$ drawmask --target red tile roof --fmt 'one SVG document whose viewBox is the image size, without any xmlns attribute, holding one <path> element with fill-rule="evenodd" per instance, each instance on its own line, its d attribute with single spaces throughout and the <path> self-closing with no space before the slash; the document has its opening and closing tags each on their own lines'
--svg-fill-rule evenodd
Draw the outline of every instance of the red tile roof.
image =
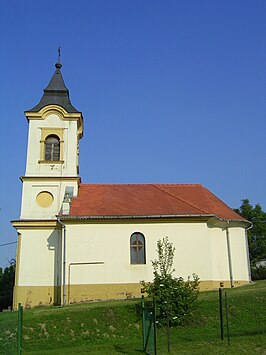
<svg viewBox="0 0 266 355">
<path fill-rule="evenodd" d="M 236 213 L 219 199 L 204 187 L 198 184 L 99 184 L 81 184 L 78 193 L 78 197 L 73 198 L 70 214 L 69 216 L 78 217 L 87 216 L 94 217 L 107 216 L 105 217 L 117 216 L 121 217 L 130 216 L 188 216 L 213 215 L 223 219 L 238 220 L 245 220 Z"/>
</svg>

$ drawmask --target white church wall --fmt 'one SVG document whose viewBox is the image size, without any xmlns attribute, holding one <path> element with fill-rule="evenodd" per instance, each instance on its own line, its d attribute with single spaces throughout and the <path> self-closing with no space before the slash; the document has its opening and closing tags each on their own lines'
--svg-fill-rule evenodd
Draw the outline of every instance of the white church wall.
<svg viewBox="0 0 266 355">
<path fill-rule="evenodd" d="M 245 281 L 249 281 L 249 269 L 248 252 L 246 242 L 245 229 L 238 227 L 228 229 L 229 233 L 229 239 L 231 259 L 233 281 L 238 280 Z M 212 262 L 211 269 L 211 280 L 221 280 L 230 279 L 229 264 L 228 248 L 226 234 L 226 229 L 216 228 L 210 228 L 209 233 L 210 233 L 211 253 Z"/>
<path fill-rule="evenodd" d="M 38 228 L 38 233 L 34 230 L 17 230 L 21 235 L 22 242 L 20 246 L 19 255 L 20 264 L 18 269 L 19 271 L 18 284 L 15 286 L 56 286 L 61 278 L 61 249 L 60 238 L 61 230 L 45 229 Z"/>
<path fill-rule="evenodd" d="M 126 224 L 107 223 L 99 224 L 67 225 L 67 265 L 71 264 L 70 271 L 70 277 L 71 283 L 79 284 L 94 283 L 137 283 L 141 280 L 150 281 L 153 277 L 153 269 L 150 261 L 157 258 L 156 245 L 158 240 L 167 236 L 176 248 L 174 261 L 175 275 L 186 278 L 193 273 L 198 274 L 201 280 L 211 280 L 212 274 L 211 267 L 212 265 L 210 236 L 207 227 L 205 223 L 160 223 Z M 130 236 L 135 232 L 140 232 L 144 234 L 146 243 L 146 265 L 130 265 Z M 228 273 L 225 265 L 225 271 L 223 274 L 223 279 Z M 227 264 L 227 258 L 223 262 Z M 99 263 L 94 265 L 88 263 Z"/>
<path fill-rule="evenodd" d="M 245 231 L 241 228 L 230 228 L 229 230 L 230 242 L 232 265 L 233 276 L 235 280 L 249 280 L 249 266 L 248 253 L 246 241 Z"/>
<path fill-rule="evenodd" d="M 210 279 L 219 281 L 228 280 L 230 279 L 229 269 L 228 256 L 226 236 L 225 230 L 218 228 L 209 228 L 209 232 L 210 254 L 211 263 L 210 272 Z"/>
<path fill-rule="evenodd" d="M 202 289 L 211 289 L 219 286 L 220 282 L 225 282 L 226 287 L 230 286 L 228 254 L 225 230 L 218 228 L 208 228 L 206 223 L 179 222 L 175 223 L 109 223 L 105 221 L 101 223 L 66 224 L 66 276 L 67 302 L 76 302 L 94 299 L 123 298 L 129 295 L 140 295 L 140 280 L 151 281 L 153 278 L 153 269 L 150 261 L 157 258 L 157 241 L 167 236 L 176 248 L 174 260 L 175 276 L 186 278 L 194 272 L 198 275 L 202 283 Z M 32 228 L 18 230 L 21 240 L 19 244 L 18 271 L 14 304 L 19 300 L 28 307 L 40 304 L 49 304 L 62 301 L 63 265 L 61 238 L 61 229 L 41 228 Z M 249 281 L 244 228 L 232 228 L 229 230 L 232 261 L 233 278 L 236 286 Z M 146 250 L 146 265 L 130 265 L 130 236 L 135 232 L 141 232 L 145 236 Z"/>
</svg>

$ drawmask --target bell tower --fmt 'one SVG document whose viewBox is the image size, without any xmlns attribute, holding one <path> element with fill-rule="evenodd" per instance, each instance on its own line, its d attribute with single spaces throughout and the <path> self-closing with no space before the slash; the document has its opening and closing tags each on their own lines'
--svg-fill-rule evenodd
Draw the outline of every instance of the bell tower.
<svg viewBox="0 0 266 355">
<path fill-rule="evenodd" d="M 14 310 L 20 302 L 26 307 L 38 305 L 62 304 L 65 300 L 66 290 L 65 265 L 65 235 L 58 214 L 68 215 L 71 202 L 71 198 L 77 196 L 80 179 L 79 174 L 79 142 L 83 134 L 83 115 L 71 103 L 68 90 L 65 85 L 61 71 L 60 49 L 56 65 L 56 69 L 38 104 L 25 112 L 29 127 L 25 176 L 21 177 L 22 183 L 22 198 L 20 219 L 11 222 L 18 234 L 16 262 L 16 271 L 13 302 Z"/>
<path fill-rule="evenodd" d="M 23 184 L 22 195 L 21 214 L 20 219 L 55 219 L 61 208 L 64 197 L 67 193 L 69 197 L 76 196 L 78 191 L 79 177 L 78 157 L 79 155 L 79 141 L 82 137 L 83 133 L 83 120 L 82 113 L 75 109 L 70 100 L 69 91 L 65 85 L 61 71 L 62 65 L 60 61 L 60 48 L 59 50 L 58 60 L 55 65 L 56 69 L 38 104 L 31 109 L 26 111 L 25 114 L 29 124 L 26 169 L 25 176 L 21 177 Z"/>
</svg>

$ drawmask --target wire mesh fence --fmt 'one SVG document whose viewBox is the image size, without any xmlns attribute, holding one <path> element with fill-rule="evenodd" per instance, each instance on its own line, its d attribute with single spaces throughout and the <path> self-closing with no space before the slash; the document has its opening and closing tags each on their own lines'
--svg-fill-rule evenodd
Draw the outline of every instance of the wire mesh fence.
<svg viewBox="0 0 266 355">
<path fill-rule="evenodd" d="M 72 348 L 71 353 L 100 353 L 104 354 L 111 353 L 111 349 L 126 353 L 139 353 L 142 348 L 147 354 L 164 353 L 219 353 L 252 353 L 255 348 L 257 353 L 266 354 L 265 291 L 265 283 L 229 290 L 220 290 L 221 299 L 220 303 L 218 292 L 203 293 L 199 298 L 197 306 L 190 317 L 182 324 L 175 326 L 170 325 L 169 312 L 166 313 L 167 323 L 156 323 L 158 302 L 153 302 L 149 299 L 142 299 L 142 303 L 137 300 L 132 300 L 124 306 L 110 303 L 102 304 L 86 304 L 60 308 L 37 308 L 24 313 L 25 318 L 23 326 L 23 351 L 41 353 L 44 349 L 53 353 L 65 353 L 66 349 Z M 22 306 L 19 312 L 0 312 L 0 355 L 21 354 L 22 344 Z M 143 336 L 143 344 L 141 344 L 141 332 Z M 205 352 L 206 345 L 209 349 Z M 141 314 L 143 322 L 141 326 Z M 164 305 L 168 306 L 165 300 Z"/>
</svg>

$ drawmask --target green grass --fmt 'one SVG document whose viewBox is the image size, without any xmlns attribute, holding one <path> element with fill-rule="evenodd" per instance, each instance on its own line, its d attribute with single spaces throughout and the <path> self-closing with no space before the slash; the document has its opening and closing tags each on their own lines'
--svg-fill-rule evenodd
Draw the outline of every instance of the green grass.
<svg viewBox="0 0 266 355">
<path fill-rule="evenodd" d="M 127 300 L 84 304 L 68 306 L 63 308 L 38 308 L 30 310 L 24 312 L 23 341 L 24 354 L 109 354 L 142 354 L 142 330 L 139 300 Z M 225 341 L 220 341 L 220 330 L 218 292 L 208 292 L 200 293 L 198 303 L 193 315 L 185 325 L 170 329 L 171 354 L 266 354 L 266 281 L 261 281 L 250 285 L 234 289 L 226 290 L 229 304 L 230 338 L 230 346 L 228 346 L 225 326 Z M 8 341 L 12 332 L 0 313 L 0 354 L 15 354 L 11 348 L 3 345 L 3 340 Z M 158 328 L 158 354 L 167 354 L 167 338 L 165 329 Z M 9 315 L 3 317 L 15 317 Z"/>
</svg>

